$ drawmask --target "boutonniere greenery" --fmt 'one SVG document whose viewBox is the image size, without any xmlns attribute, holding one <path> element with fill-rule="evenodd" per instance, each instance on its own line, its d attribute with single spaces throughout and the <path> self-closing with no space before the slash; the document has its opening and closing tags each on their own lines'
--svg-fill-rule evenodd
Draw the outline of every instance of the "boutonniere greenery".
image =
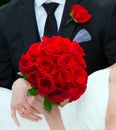
<svg viewBox="0 0 116 130">
<path fill-rule="evenodd" d="M 71 19 L 69 21 L 68 20 L 66 24 L 67 24 L 72 21 L 74 21 L 76 23 L 81 23 L 82 24 L 88 22 L 92 17 L 92 16 L 85 7 L 79 4 L 76 4 L 71 7 L 70 12 Z"/>
</svg>

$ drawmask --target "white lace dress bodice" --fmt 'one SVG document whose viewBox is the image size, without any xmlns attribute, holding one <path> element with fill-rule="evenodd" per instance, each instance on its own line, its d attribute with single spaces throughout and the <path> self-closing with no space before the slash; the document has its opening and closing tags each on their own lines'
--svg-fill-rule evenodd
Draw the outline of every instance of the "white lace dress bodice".
<svg viewBox="0 0 116 130">
<path fill-rule="evenodd" d="M 108 69 L 104 69 L 106 70 L 100 70 L 90 75 L 88 79 L 87 89 L 86 91 L 78 100 L 68 104 L 62 108 L 60 108 L 61 113 L 64 125 L 66 129 L 67 130 L 105 130 L 105 120 L 107 107 L 109 92 L 109 86 L 108 88 L 109 80 L 109 74 L 110 70 Z M 10 111 L 11 91 L 3 88 L 0 88 L 0 121 L 1 127 L 0 125 L 0 130 L 50 130 L 42 114 L 43 120 L 38 122 L 33 122 L 26 120 L 22 118 L 17 114 L 19 120 L 21 124 L 20 128 L 16 126 L 11 117 L 10 112 Z"/>
</svg>

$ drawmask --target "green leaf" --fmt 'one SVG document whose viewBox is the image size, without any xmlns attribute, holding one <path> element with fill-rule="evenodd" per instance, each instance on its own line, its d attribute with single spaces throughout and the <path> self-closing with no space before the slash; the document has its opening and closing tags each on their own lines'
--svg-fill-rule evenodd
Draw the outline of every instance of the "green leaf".
<svg viewBox="0 0 116 130">
<path fill-rule="evenodd" d="M 73 17 L 73 19 L 75 23 L 80 23 L 75 19 Z"/>
<path fill-rule="evenodd" d="M 51 112 L 53 103 L 48 99 L 45 97 L 44 98 L 44 108 L 46 111 Z"/>
<path fill-rule="evenodd" d="M 20 72 L 17 73 L 17 74 L 23 77 L 23 74 Z"/>
<path fill-rule="evenodd" d="M 73 14 L 74 13 L 70 12 L 70 15 L 73 19 Z"/>
<path fill-rule="evenodd" d="M 26 80 L 27 80 L 27 76 L 23 74 L 20 72 L 17 73 L 17 74 L 22 77 Z"/>
<path fill-rule="evenodd" d="M 33 87 L 29 89 L 28 88 L 27 95 L 28 96 L 36 96 L 37 94 L 36 90 L 37 92 L 37 87 Z"/>
<path fill-rule="evenodd" d="M 60 104 L 61 103 L 58 102 L 54 103 L 54 105 L 59 106 Z"/>
</svg>

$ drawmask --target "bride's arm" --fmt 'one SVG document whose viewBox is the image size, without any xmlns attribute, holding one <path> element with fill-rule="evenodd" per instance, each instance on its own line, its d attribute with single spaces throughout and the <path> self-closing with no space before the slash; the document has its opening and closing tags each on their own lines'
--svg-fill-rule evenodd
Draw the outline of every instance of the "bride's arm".
<svg viewBox="0 0 116 130">
<path fill-rule="evenodd" d="M 32 98 L 34 98 L 33 101 L 31 97 L 29 101 L 29 98 L 28 101 L 30 104 L 31 105 L 37 110 L 39 110 L 44 116 L 49 126 L 50 130 L 65 130 L 62 119 L 60 111 L 58 107 L 54 105 L 51 112 L 47 112 L 46 109 L 45 111 L 43 107 L 44 99 L 43 97 L 38 95 L 38 96 Z M 64 105 L 63 103 L 62 105 Z"/>
<path fill-rule="evenodd" d="M 57 106 L 53 106 L 52 111 L 49 113 L 45 111 L 44 113 L 45 119 L 46 119 L 48 124 L 50 128 L 50 130 L 65 130 L 62 119 L 59 108 Z"/>
<path fill-rule="evenodd" d="M 109 99 L 107 112 L 106 121 L 106 130 L 116 130 L 116 63 L 113 67 L 112 65 L 112 69 L 110 73 L 109 89 Z"/>
</svg>

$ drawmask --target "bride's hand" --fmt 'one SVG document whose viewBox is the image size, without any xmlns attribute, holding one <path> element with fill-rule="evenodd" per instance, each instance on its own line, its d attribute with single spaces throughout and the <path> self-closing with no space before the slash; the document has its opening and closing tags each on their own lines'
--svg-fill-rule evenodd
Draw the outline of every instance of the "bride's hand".
<svg viewBox="0 0 116 130">
<path fill-rule="evenodd" d="M 52 108 L 51 112 L 47 112 L 44 108 L 43 103 L 44 105 L 44 98 L 40 95 L 38 95 L 34 97 L 32 95 L 32 97 L 36 99 L 32 100 L 32 98 L 28 99 L 29 104 L 32 104 L 33 107 L 41 112 L 44 116 L 49 126 L 50 130 L 65 130 L 61 115 L 60 111 L 58 107 L 59 106 L 53 105 Z M 61 104 L 64 105 L 68 102 L 66 101 Z"/>
<path fill-rule="evenodd" d="M 60 103 L 60 107 L 62 107 L 69 103 L 69 99 L 68 99 L 64 100 L 64 101 Z"/>
<path fill-rule="evenodd" d="M 19 126 L 20 124 L 18 120 L 16 115 L 16 111 L 18 112 L 20 116 L 26 119 L 34 121 L 37 121 L 42 118 L 36 114 L 39 114 L 40 112 L 33 108 L 28 102 L 28 98 L 31 98 L 27 96 L 27 91 L 31 86 L 27 81 L 22 78 L 20 78 L 18 79 L 13 83 L 12 89 L 12 93 L 11 108 L 11 115 L 15 123 Z"/>
</svg>

